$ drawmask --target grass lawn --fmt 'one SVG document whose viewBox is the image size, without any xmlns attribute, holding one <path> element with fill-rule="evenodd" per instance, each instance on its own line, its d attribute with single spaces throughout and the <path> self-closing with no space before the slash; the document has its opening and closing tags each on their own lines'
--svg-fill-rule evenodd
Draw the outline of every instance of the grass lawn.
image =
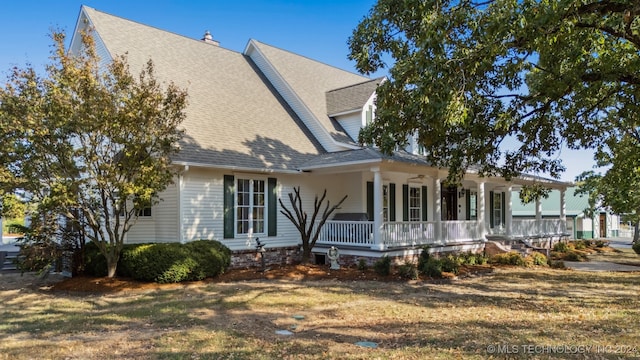
<svg viewBox="0 0 640 360">
<path fill-rule="evenodd" d="M 40 288 L 13 288 L 0 286 L 0 359 L 351 359 L 430 359 L 543 358 L 640 359 L 640 273 L 583 272 L 547 269 L 501 268 L 491 274 L 441 283 L 356 281 L 247 281 L 226 283 L 212 282 L 170 286 L 144 291 L 131 291 L 107 294 L 59 293 Z M 378 348 L 361 347 L 353 344 L 360 341 L 375 342 Z M 294 335 L 277 335 L 276 330 L 290 330 Z M 295 319 L 292 315 L 303 315 L 304 319 Z"/>
</svg>

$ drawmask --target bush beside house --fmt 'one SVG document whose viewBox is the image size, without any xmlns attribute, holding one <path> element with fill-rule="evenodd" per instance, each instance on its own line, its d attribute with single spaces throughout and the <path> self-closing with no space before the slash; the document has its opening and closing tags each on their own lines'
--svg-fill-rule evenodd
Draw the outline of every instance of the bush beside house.
<svg viewBox="0 0 640 360">
<path fill-rule="evenodd" d="M 173 283 L 187 281 L 201 280 L 208 277 L 214 277 L 225 272 L 231 261 L 231 251 L 218 241 L 210 240 L 197 240 L 186 244 L 174 243 L 158 243 L 130 244 L 124 246 L 118 265 L 118 275 L 144 281 L 152 281 L 160 283 Z M 92 242 L 85 247 L 85 274 L 99 276 L 106 276 L 106 261 Z"/>
</svg>

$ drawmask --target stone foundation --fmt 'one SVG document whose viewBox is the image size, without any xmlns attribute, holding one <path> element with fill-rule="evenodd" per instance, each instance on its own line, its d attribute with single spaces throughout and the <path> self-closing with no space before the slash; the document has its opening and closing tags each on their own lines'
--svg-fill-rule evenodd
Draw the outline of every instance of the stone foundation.
<svg viewBox="0 0 640 360">
<path fill-rule="evenodd" d="M 361 259 L 367 267 L 372 267 L 376 261 L 380 260 L 382 257 L 372 257 L 352 255 L 340 255 L 338 260 L 338 264 L 342 267 L 359 267 Z M 398 256 L 390 256 L 392 266 L 397 265 L 401 265 L 409 262 L 417 264 L 419 256 L 417 253 L 412 255 Z M 325 264 L 330 264 L 329 260 L 325 256 Z"/>
<path fill-rule="evenodd" d="M 266 266 L 283 265 L 289 265 L 299 263 L 301 260 L 302 253 L 299 247 L 295 246 L 296 247 L 274 248 L 266 248 L 264 254 Z M 242 269 L 260 267 L 262 266 L 260 254 L 258 254 L 256 250 L 243 250 L 239 251 L 234 251 L 232 254 L 230 269 Z"/>
</svg>

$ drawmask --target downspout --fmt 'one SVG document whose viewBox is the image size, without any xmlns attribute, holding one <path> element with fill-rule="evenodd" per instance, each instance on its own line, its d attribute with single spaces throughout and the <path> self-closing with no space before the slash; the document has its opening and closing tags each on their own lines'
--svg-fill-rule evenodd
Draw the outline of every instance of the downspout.
<svg viewBox="0 0 640 360">
<path fill-rule="evenodd" d="M 184 179 L 184 174 L 188 172 L 189 168 L 189 165 L 184 165 L 183 173 L 182 171 L 179 175 L 177 199 L 178 205 L 178 230 L 179 234 L 178 235 L 180 243 L 184 244 L 186 242 L 184 234 L 184 219 L 183 214 L 184 208 L 182 198 L 184 187 L 185 186 Z"/>
</svg>

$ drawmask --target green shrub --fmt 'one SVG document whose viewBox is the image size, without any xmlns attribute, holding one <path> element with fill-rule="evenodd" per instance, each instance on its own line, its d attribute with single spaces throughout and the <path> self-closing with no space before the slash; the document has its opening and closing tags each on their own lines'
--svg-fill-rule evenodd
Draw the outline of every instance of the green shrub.
<svg viewBox="0 0 640 360">
<path fill-rule="evenodd" d="M 577 240 L 573 242 L 573 246 L 575 250 L 583 250 L 589 247 L 590 247 L 591 243 L 589 240 L 584 239 L 582 240 Z"/>
<path fill-rule="evenodd" d="M 477 261 L 476 254 L 470 252 L 463 254 L 463 256 L 462 256 L 464 260 L 462 264 L 469 265 L 476 265 L 477 263 Z"/>
<path fill-rule="evenodd" d="M 570 251 L 570 252 L 565 253 L 563 257 L 562 256 L 562 260 L 567 261 L 584 261 L 586 260 L 585 256 L 574 251 Z"/>
<path fill-rule="evenodd" d="M 398 274 L 401 278 L 405 279 L 414 280 L 418 279 L 418 274 L 419 276 L 418 270 L 415 264 L 413 263 L 408 262 L 408 263 L 403 264 L 398 267 Z"/>
<path fill-rule="evenodd" d="M 520 253 L 513 251 L 510 252 L 499 254 L 494 255 L 490 260 L 491 263 L 505 265 L 523 266 L 526 265 L 525 259 L 523 257 Z"/>
<path fill-rule="evenodd" d="M 387 256 L 383 256 L 383 257 L 376 261 L 373 266 L 374 270 L 378 275 L 383 276 L 388 276 L 391 272 L 391 260 L 392 259 Z"/>
<path fill-rule="evenodd" d="M 479 265 L 484 265 L 488 263 L 488 258 L 486 255 L 479 253 L 477 254 L 476 255 L 476 264 Z"/>
<path fill-rule="evenodd" d="M 418 261 L 418 268 L 421 272 L 421 270 L 426 263 L 432 258 L 431 254 L 429 252 L 429 246 L 425 246 L 420 253 Z"/>
<path fill-rule="evenodd" d="M 432 257 L 428 257 L 427 260 L 422 261 L 419 265 L 419 272 L 429 277 L 442 277 L 442 262 L 438 259 Z"/>
<path fill-rule="evenodd" d="M 563 261 L 559 260 L 557 261 L 550 261 L 550 267 L 556 269 L 566 269 L 565 263 Z"/>
<path fill-rule="evenodd" d="M 92 276 L 101 277 L 107 276 L 107 271 L 108 273 L 106 258 L 102 254 L 96 244 L 90 241 L 85 244 L 84 249 L 84 274 Z"/>
<path fill-rule="evenodd" d="M 633 243 L 632 248 L 636 254 L 640 255 L 640 241 Z"/>
<path fill-rule="evenodd" d="M 598 240 L 595 242 L 595 246 L 598 248 L 603 248 L 608 246 L 610 242 L 602 240 Z"/>
<path fill-rule="evenodd" d="M 367 260 L 363 258 L 360 258 L 358 262 L 357 268 L 361 271 L 366 271 L 368 267 L 367 264 Z"/>
<path fill-rule="evenodd" d="M 547 257 L 543 254 L 539 252 L 533 252 L 525 258 L 525 262 L 529 265 L 534 266 L 548 266 L 548 261 Z"/>
<path fill-rule="evenodd" d="M 227 247 L 216 241 L 206 240 L 198 240 L 184 244 L 190 251 L 192 257 L 197 261 L 193 271 L 192 280 L 201 280 L 208 277 L 212 277 L 221 274 L 229 267 L 231 258 L 231 252 Z"/>
<path fill-rule="evenodd" d="M 167 283 L 198 280 L 219 275 L 225 271 L 230 264 L 231 252 L 227 247 L 216 241 L 208 240 L 198 240 L 186 244 L 174 243 L 163 243 L 129 244 L 123 247 L 118 265 L 118 275 L 144 281 L 153 281 L 161 283 Z M 106 261 L 94 243 L 85 245 L 85 272 L 90 275 L 99 276 L 106 276 L 107 272 Z"/>
<path fill-rule="evenodd" d="M 476 253 L 468 252 L 464 254 L 462 254 L 458 257 L 463 260 L 458 262 L 462 265 L 483 265 L 487 263 L 487 257 L 480 253 Z"/>
<path fill-rule="evenodd" d="M 565 252 L 569 251 L 569 245 L 568 247 L 567 243 L 559 242 L 555 244 L 553 248 L 553 251 L 558 252 Z"/>
<path fill-rule="evenodd" d="M 462 257 L 455 256 L 450 254 L 445 257 L 440 259 L 442 266 L 441 268 L 443 272 L 447 272 L 450 273 L 458 275 L 460 266 L 459 259 Z"/>
</svg>

